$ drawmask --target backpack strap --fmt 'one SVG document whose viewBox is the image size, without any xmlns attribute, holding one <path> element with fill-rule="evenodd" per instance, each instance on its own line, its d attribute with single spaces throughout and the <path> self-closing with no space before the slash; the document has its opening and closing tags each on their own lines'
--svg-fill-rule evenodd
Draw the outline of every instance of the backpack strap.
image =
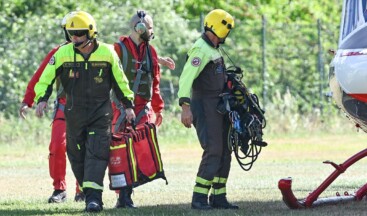
<svg viewBox="0 0 367 216">
<path fill-rule="evenodd" d="M 126 114 L 125 110 L 123 106 L 118 100 L 116 96 L 112 91 L 110 96 L 111 100 L 115 103 L 116 107 L 120 112 L 120 115 L 117 120 L 115 124 L 114 130 L 113 133 L 117 133 L 119 130 L 119 128 L 124 128 L 125 126 L 125 121 L 124 121 L 126 118 Z"/>
<path fill-rule="evenodd" d="M 141 119 L 141 118 L 147 114 L 149 110 L 149 108 L 150 107 L 146 106 L 137 114 L 135 121 L 137 124 Z"/>
<path fill-rule="evenodd" d="M 132 90 L 135 94 L 137 93 L 139 85 L 140 85 L 141 79 L 142 74 L 148 73 L 146 71 L 151 71 L 152 71 L 151 68 L 152 64 L 151 57 L 152 59 L 151 55 L 149 43 L 146 43 L 146 48 L 145 57 L 146 65 L 146 70 L 145 72 L 143 69 L 142 71 L 143 66 L 142 62 L 138 64 L 140 64 L 139 69 L 137 69 L 137 73 L 135 78 L 134 83 Z"/>
<path fill-rule="evenodd" d="M 136 78 L 135 76 L 134 84 L 132 88 L 132 90 L 134 93 L 135 94 L 137 93 L 139 84 L 140 84 L 142 74 L 143 74 L 147 73 L 142 70 L 141 69 L 141 64 L 140 67 L 137 71 Z"/>
</svg>

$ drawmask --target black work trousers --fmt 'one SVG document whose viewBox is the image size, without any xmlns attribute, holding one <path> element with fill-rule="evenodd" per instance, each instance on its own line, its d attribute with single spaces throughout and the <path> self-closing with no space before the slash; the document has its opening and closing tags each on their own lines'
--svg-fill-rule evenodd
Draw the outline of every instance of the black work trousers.
<svg viewBox="0 0 367 216">
<path fill-rule="evenodd" d="M 229 125 L 227 118 L 223 115 L 216 111 L 216 107 L 220 99 L 219 97 L 193 97 L 190 105 L 193 116 L 193 123 L 197 133 L 201 146 L 204 151 L 202 157 L 197 176 L 210 181 L 215 177 L 228 178 L 231 160 L 231 152 L 228 147 L 227 142 L 228 127 Z"/>
<path fill-rule="evenodd" d="M 107 102 L 99 105 L 87 107 L 81 106 L 74 106 L 70 111 L 69 109 L 65 110 L 67 143 L 67 153 L 71 166 L 73 172 L 78 182 L 84 189 L 89 188 L 103 191 L 103 181 L 109 158 L 109 148 L 111 137 L 111 132 L 112 110 L 111 104 L 108 100 Z"/>
</svg>

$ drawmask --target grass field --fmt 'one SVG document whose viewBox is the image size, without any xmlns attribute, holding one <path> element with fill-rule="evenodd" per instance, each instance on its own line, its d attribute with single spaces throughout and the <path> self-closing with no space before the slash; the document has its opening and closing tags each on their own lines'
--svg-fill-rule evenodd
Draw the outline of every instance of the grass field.
<svg viewBox="0 0 367 216">
<path fill-rule="evenodd" d="M 289 210 L 282 201 L 281 194 L 277 186 L 279 179 L 291 176 L 293 180 L 293 190 L 297 198 L 304 198 L 313 190 L 334 170 L 332 166 L 322 164 L 326 160 L 332 160 L 338 164 L 343 162 L 352 155 L 365 148 L 367 140 L 367 135 L 362 133 L 350 133 L 334 135 L 285 136 L 275 135 L 265 138 L 269 146 L 264 148 L 258 160 L 249 172 L 242 171 L 234 158 L 227 188 L 228 199 L 240 206 L 240 210 L 216 210 L 205 212 L 190 209 L 192 191 L 197 170 L 201 155 L 201 150 L 193 132 L 189 132 L 186 137 L 160 138 L 160 146 L 166 174 L 169 184 L 165 185 L 164 180 L 157 180 L 134 190 L 133 199 L 139 208 L 134 210 L 122 209 L 114 209 L 116 194 L 108 189 L 108 179 L 105 180 L 105 190 L 103 195 L 104 205 L 104 211 L 99 215 L 236 215 L 365 215 L 367 207 L 365 202 L 357 202 L 334 206 L 325 206 L 311 209 L 295 210 Z M 75 180 L 69 166 L 67 171 L 68 201 L 61 204 L 48 204 L 47 200 L 53 191 L 51 178 L 48 173 L 48 143 L 34 145 L 29 143 L 14 142 L 17 144 L 0 143 L 0 215 L 83 215 L 84 203 L 73 203 Z M 367 182 L 367 162 L 363 160 L 353 166 L 336 181 L 321 196 L 334 196 L 338 190 L 341 194 L 345 191 L 352 192 Z M 35 142 L 38 140 L 31 140 L 27 142 Z"/>
</svg>

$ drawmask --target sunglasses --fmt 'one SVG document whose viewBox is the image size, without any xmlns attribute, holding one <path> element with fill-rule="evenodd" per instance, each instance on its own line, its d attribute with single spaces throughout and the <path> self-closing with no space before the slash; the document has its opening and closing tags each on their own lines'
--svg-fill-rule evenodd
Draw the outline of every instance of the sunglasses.
<svg viewBox="0 0 367 216">
<path fill-rule="evenodd" d="M 222 24 L 227 26 L 227 27 L 229 30 L 232 29 L 232 25 L 231 24 L 227 24 L 227 21 L 226 20 L 222 20 Z"/>
<path fill-rule="evenodd" d="M 80 37 L 88 34 L 88 30 L 69 30 L 67 31 L 70 37 L 71 36 L 75 36 Z"/>
</svg>

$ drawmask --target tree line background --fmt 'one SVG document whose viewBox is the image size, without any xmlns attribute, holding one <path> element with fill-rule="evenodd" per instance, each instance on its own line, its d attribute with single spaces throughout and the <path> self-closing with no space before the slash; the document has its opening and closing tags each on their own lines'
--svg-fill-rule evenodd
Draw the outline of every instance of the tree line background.
<svg viewBox="0 0 367 216">
<path fill-rule="evenodd" d="M 172 57 L 176 63 L 176 69 L 171 71 L 162 66 L 162 78 L 161 87 L 167 107 L 166 111 L 174 114 L 179 112 L 177 101 L 178 80 L 184 64 L 186 53 L 203 29 L 202 22 L 205 15 L 213 9 L 220 8 L 232 14 L 235 19 L 235 27 L 222 47 L 230 58 L 224 56 L 227 67 L 235 64 L 244 70 L 244 81 L 254 94 L 255 92 L 268 113 L 277 113 L 274 118 L 281 118 L 285 115 L 309 116 L 322 115 L 323 110 L 330 113 L 338 112 L 324 95 L 328 92 L 327 74 L 328 65 L 332 57 L 326 51 L 337 48 L 342 2 L 341 0 L 318 1 L 266 0 L 153 0 L 146 1 L 90 0 L 71 1 L 67 0 L 50 1 L 44 0 L 1 0 L 0 5 L 1 11 L 0 20 L 0 112 L 6 119 L 16 115 L 28 82 L 44 57 L 52 48 L 64 41 L 64 36 L 60 24 L 64 15 L 71 11 L 82 10 L 89 12 L 96 19 L 100 42 L 115 43 L 119 36 L 129 34 L 128 21 L 139 9 L 143 9 L 153 17 L 155 38 L 151 43 L 155 46 L 159 55 Z"/>
</svg>

